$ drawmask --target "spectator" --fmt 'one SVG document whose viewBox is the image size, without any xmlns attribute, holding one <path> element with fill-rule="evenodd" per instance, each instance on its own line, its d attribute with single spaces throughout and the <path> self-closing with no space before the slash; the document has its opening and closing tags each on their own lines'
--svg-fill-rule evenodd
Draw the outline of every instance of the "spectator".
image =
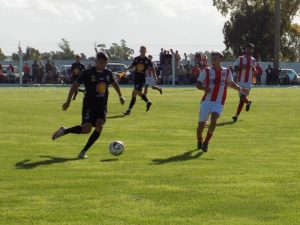
<svg viewBox="0 0 300 225">
<path fill-rule="evenodd" d="M 23 67 L 23 75 L 24 73 L 23 78 L 23 83 L 26 84 L 31 82 L 30 72 L 30 68 L 27 62 L 26 62 Z"/>
<path fill-rule="evenodd" d="M 2 73 L 3 69 L 2 64 L 0 64 L 0 70 Z"/>
<path fill-rule="evenodd" d="M 208 65 L 208 59 L 207 55 L 203 55 L 201 58 L 201 63 L 205 65 L 206 68 Z"/>
<path fill-rule="evenodd" d="M 166 51 L 165 52 L 163 48 L 161 48 L 161 51 L 159 57 L 160 57 L 159 60 L 160 58 L 160 63 L 161 65 L 165 63 L 165 59 Z"/>
<path fill-rule="evenodd" d="M 270 64 L 269 64 L 266 70 L 267 81 L 266 82 L 267 85 L 271 85 L 273 82 L 273 73 L 274 73 L 273 69 Z"/>
<path fill-rule="evenodd" d="M 191 82 L 192 84 L 196 84 L 198 78 L 200 74 L 201 70 L 198 64 L 195 64 L 194 68 L 192 69 L 192 73 Z"/>
<path fill-rule="evenodd" d="M 89 64 L 87 68 L 87 69 L 91 69 L 93 67 L 92 64 Z"/>
<path fill-rule="evenodd" d="M 289 73 L 285 73 L 282 79 L 282 80 L 281 84 L 284 85 L 290 85 L 291 82 L 288 74 Z"/>
<path fill-rule="evenodd" d="M 37 83 L 45 83 L 45 67 L 43 63 L 43 61 L 40 61 L 38 66 L 38 70 Z"/>
<path fill-rule="evenodd" d="M 35 61 L 34 59 L 34 63 L 32 65 L 32 79 L 33 83 L 36 83 L 37 81 L 39 70 L 39 66 L 36 59 Z"/>
<path fill-rule="evenodd" d="M 7 70 L 7 75 L 8 73 L 7 77 L 8 76 L 10 82 L 15 83 L 16 79 L 14 67 L 12 64 L 9 64 L 9 66 Z"/>
<path fill-rule="evenodd" d="M 263 71 L 262 68 L 259 63 L 257 63 L 256 68 L 257 73 L 256 76 L 256 83 L 257 85 L 261 85 L 261 79 Z"/>
<path fill-rule="evenodd" d="M 165 59 L 165 63 L 161 65 L 162 69 L 162 77 L 163 83 L 164 85 L 168 85 L 169 83 L 170 76 L 171 66 L 168 59 L 166 57 Z"/>
<path fill-rule="evenodd" d="M 46 64 L 45 65 L 45 79 L 46 83 L 52 83 L 53 78 L 52 73 L 53 70 L 52 65 L 50 61 L 51 60 L 47 60 Z"/>
</svg>

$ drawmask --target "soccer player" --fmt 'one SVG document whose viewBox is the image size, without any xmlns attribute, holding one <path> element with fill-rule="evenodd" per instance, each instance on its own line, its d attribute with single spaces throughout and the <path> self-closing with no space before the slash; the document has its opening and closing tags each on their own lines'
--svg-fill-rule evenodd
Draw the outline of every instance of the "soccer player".
<svg viewBox="0 0 300 225">
<path fill-rule="evenodd" d="M 96 127 L 85 146 L 79 154 L 79 158 L 88 158 L 86 153 L 88 150 L 100 136 L 101 133 L 106 120 L 106 106 L 109 94 L 108 89 L 110 83 L 119 95 L 121 104 L 124 104 L 125 100 L 121 93 L 118 83 L 113 79 L 112 72 L 106 68 L 108 58 L 105 53 L 99 52 L 96 57 L 96 65 L 90 69 L 83 71 L 72 85 L 69 92 L 66 102 L 62 106 L 62 110 L 67 110 L 71 102 L 71 99 L 76 90 L 80 87 L 80 84 L 84 84 L 86 91 L 85 96 L 83 100 L 82 115 L 82 124 L 69 128 L 61 127 L 52 135 L 52 139 L 55 140 L 60 137 L 67 134 L 87 134 L 91 132 L 92 127 Z"/>
<path fill-rule="evenodd" d="M 145 74 L 147 69 L 152 68 L 153 68 L 152 62 L 151 61 L 146 55 L 147 50 L 145 46 L 141 46 L 140 49 L 140 56 L 134 58 L 132 64 L 126 69 L 129 70 L 134 68 L 134 89 L 132 92 L 132 98 L 129 107 L 127 111 L 123 112 L 124 115 L 130 115 L 132 109 L 135 104 L 137 95 L 139 95 L 146 103 L 146 112 L 148 112 L 152 104 L 148 99 L 145 94 L 142 93 L 143 88 L 145 85 Z"/>
<path fill-rule="evenodd" d="M 76 62 L 73 63 L 71 67 L 71 82 L 74 83 L 74 82 L 78 77 L 85 69 L 85 67 L 82 63 L 81 65 L 80 58 L 80 56 L 78 55 L 76 55 Z M 75 100 L 78 93 L 78 91 L 82 91 L 83 93 L 83 90 L 76 90 L 74 93 L 73 100 Z"/>
<path fill-rule="evenodd" d="M 256 72 L 256 60 L 252 56 L 254 49 L 254 45 L 251 43 L 246 45 L 245 51 L 245 55 L 243 55 L 239 57 L 238 58 L 234 64 L 234 69 L 237 73 L 237 82 L 241 87 L 246 88 L 250 91 L 250 90 L 252 86 L 253 77 L 255 76 Z M 245 103 L 246 105 L 246 111 L 249 111 L 252 101 L 248 100 L 247 96 L 248 97 L 249 93 L 247 94 L 239 92 L 240 101 L 237 110 L 236 115 L 232 117 L 233 121 L 236 122 L 244 106 Z"/>
<path fill-rule="evenodd" d="M 199 76 L 196 86 L 199 90 L 203 90 L 205 93 L 202 99 L 200 107 L 199 120 L 197 130 L 198 149 L 202 149 L 204 153 L 208 151 L 208 145 L 211 138 L 215 130 L 218 118 L 220 117 L 226 100 L 227 90 L 227 85 L 238 91 L 247 93 L 247 89 L 243 88 L 239 86 L 233 81 L 232 74 L 230 70 L 221 66 L 221 61 L 223 57 L 222 53 L 218 51 L 213 51 L 211 55 L 212 66 L 211 68 L 207 67 L 203 70 Z M 203 141 L 202 133 L 209 118 L 210 115 L 210 123 L 205 140 Z"/>
<path fill-rule="evenodd" d="M 156 72 L 157 66 L 155 62 L 151 60 L 154 58 L 150 55 L 148 57 L 152 62 L 153 67 L 148 69 L 146 72 L 146 79 L 144 91 L 144 95 L 147 95 L 149 85 L 150 86 L 151 86 L 153 90 L 156 90 L 160 92 L 161 95 L 162 93 L 162 88 L 159 87 L 156 83 L 157 79 Z"/>
</svg>

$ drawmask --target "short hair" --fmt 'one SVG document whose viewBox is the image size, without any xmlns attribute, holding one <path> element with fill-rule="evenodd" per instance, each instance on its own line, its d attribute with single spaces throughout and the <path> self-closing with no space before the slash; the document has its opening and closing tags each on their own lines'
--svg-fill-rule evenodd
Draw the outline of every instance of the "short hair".
<svg viewBox="0 0 300 225">
<path fill-rule="evenodd" d="M 141 46 L 140 49 L 144 48 L 145 49 L 147 48 L 145 46 Z"/>
<path fill-rule="evenodd" d="M 102 59 L 106 61 L 108 61 L 108 55 L 107 57 L 106 53 L 102 52 L 98 52 L 96 56 L 96 59 Z"/>
</svg>

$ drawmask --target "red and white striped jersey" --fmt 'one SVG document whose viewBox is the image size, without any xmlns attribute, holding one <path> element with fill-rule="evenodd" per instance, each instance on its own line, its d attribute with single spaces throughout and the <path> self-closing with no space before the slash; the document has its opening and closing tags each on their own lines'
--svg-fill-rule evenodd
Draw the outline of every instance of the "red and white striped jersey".
<svg viewBox="0 0 300 225">
<path fill-rule="evenodd" d="M 244 55 L 239 57 L 238 58 L 233 65 L 236 66 L 240 68 L 238 71 L 238 75 L 237 79 L 238 83 L 252 83 L 255 72 L 256 62 L 255 58 L 252 57 L 252 56 L 248 56 Z M 242 69 L 245 65 L 247 67 L 243 69 Z"/>
<path fill-rule="evenodd" d="M 222 67 L 220 70 L 215 70 L 212 68 L 206 67 L 201 73 L 198 79 L 199 82 L 201 82 L 203 87 L 209 87 L 211 91 L 203 96 L 202 101 L 206 101 L 217 102 L 221 103 L 223 105 L 225 104 L 227 93 L 227 87 L 228 83 L 232 82 L 233 80 L 231 71 L 227 68 Z"/>
</svg>

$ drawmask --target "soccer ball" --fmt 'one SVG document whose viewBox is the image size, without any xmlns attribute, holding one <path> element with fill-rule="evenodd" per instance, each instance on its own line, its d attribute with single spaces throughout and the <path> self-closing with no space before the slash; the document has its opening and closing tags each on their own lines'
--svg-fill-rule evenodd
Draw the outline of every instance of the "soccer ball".
<svg viewBox="0 0 300 225">
<path fill-rule="evenodd" d="M 117 156 L 121 155 L 123 153 L 124 149 L 124 145 L 122 141 L 113 141 L 109 146 L 109 150 L 112 155 Z"/>
</svg>

